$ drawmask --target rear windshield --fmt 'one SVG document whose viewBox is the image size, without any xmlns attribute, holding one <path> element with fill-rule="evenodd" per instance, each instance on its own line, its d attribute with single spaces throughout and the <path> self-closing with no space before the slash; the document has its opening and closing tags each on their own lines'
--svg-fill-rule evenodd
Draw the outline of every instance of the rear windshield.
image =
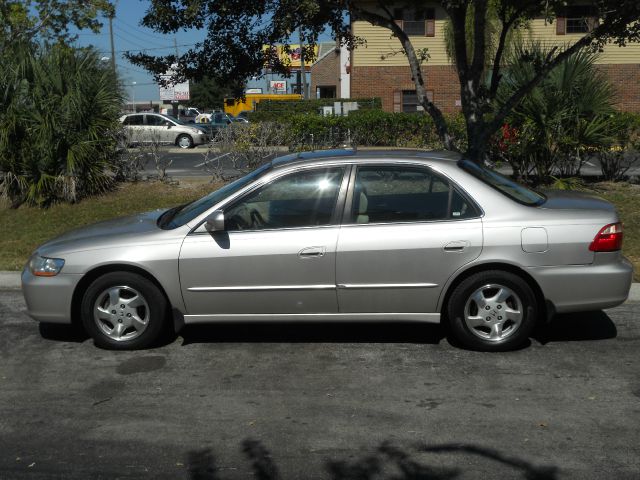
<svg viewBox="0 0 640 480">
<path fill-rule="evenodd" d="M 510 198 L 520 203 L 531 206 L 538 206 L 545 202 L 546 198 L 541 194 L 515 182 L 507 177 L 501 174 L 468 160 L 461 160 L 457 163 L 461 168 L 475 177 L 499 191 Z"/>
</svg>

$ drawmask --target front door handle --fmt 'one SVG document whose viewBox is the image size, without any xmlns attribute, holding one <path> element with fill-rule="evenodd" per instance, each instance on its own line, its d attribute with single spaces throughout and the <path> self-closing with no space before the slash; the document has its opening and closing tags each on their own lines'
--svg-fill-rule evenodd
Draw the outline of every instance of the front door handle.
<svg viewBox="0 0 640 480">
<path fill-rule="evenodd" d="M 325 252 L 325 247 L 311 246 L 313 247 L 308 247 L 304 248 L 298 252 L 298 258 L 313 258 L 320 257 L 324 256 Z"/>
<path fill-rule="evenodd" d="M 453 241 L 451 242 L 450 242 L 444 246 L 444 251 L 447 252 L 461 252 L 465 250 L 469 245 L 469 241 Z"/>
</svg>

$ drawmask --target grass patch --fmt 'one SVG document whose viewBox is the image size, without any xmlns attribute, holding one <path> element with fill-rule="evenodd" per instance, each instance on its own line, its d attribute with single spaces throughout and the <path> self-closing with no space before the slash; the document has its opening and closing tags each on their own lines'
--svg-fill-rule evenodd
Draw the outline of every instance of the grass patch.
<svg viewBox="0 0 640 480">
<path fill-rule="evenodd" d="M 37 246 L 69 230 L 89 224 L 116 217 L 162 208 L 168 208 L 198 198 L 217 188 L 209 183 L 182 183 L 178 185 L 168 185 L 157 182 L 124 183 L 115 191 L 101 196 L 86 199 L 76 204 L 59 204 L 46 209 L 24 206 L 13 210 L 4 205 L 0 205 L 0 223 L 2 234 L 0 238 L 0 270 L 21 270 L 31 254 Z"/>
<path fill-rule="evenodd" d="M 0 205 L 0 223 L 2 234 L 0 238 L 0 270 L 20 270 L 30 255 L 38 245 L 68 230 L 111 218 L 152 210 L 158 208 L 168 208 L 198 198 L 215 189 L 210 183 L 194 182 L 169 185 L 158 183 L 141 182 L 121 185 L 118 190 L 102 196 L 84 200 L 77 204 L 60 204 L 47 209 L 24 207 L 14 210 L 8 208 L 4 205 Z M 640 281 L 640 186 L 623 183 L 600 183 L 593 186 L 593 192 L 615 204 L 624 223 L 625 232 L 624 253 L 633 263 L 635 268 L 635 281 Z"/>
<path fill-rule="evenodd" d="M 640 185 L 624 183 L 600 183 L 595 185 L 595 193 L 599 196 L 609 201 L 614 204 L 624 224 L 624 231 L 623 254 L 634 264 L 634 281 L 640 282 Z"/>
</svg>

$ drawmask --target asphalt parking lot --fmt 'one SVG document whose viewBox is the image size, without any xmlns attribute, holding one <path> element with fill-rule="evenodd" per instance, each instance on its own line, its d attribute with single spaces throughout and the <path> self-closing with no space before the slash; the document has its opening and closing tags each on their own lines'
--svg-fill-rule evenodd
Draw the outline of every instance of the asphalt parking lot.
<svg viewBox="0 0 640 480">
<path fill-rule="evenodd" d="M 105 478 L 228 479 L 324 479 L 347 480 L 400 479 L 636 479 L 640 477 L 640 315 L 640 303 L 628 303 L 608 311 L 563 316 L 537 334 L 528 347 L 512 353 L 491 354 L 462 351 L 448 344 L 439 326 L 415 324 L 217 325 L 185 329 L 179 337 L 156 349 L 138 352 L 113 352 L 97 349 L 90 340 L 66 327 L 42 328 L 23 313 L 24 305 L 20 292 L 3 291 L 0 300 L 0 478 L 71 479 Z"/>
</svg>

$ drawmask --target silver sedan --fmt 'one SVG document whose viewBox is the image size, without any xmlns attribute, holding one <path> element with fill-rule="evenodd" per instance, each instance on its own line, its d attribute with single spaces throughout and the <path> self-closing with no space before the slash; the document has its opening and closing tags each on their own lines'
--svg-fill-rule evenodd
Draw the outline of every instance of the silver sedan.
<svg viewBox="0 0 640 480">
<path fill-rule="evenodd" d="M 477 350 L 506 350 L 521 346 L 537 323 L 559 313 L 609 308 L 626 301 L 632 278 L 632 265 L 621 255 L 622 226 L 613 205 L 599 198 L 570 192 L 535 192 L 479 165 L 447 153 L 391 152 L 359 153 L 343 150 L 295 154 L 280 158 L 194 202 L 164 211 L 156 211 L 96 224 L 63 235 L 37 248 L 21 276 L 29 314 L 39 322 L 80 323 L 102 348 L 134 349 L 152 346 L 164 329 L 179 330 L 183 325 L 210 322 L 301 321 L 413 321 L 446 323 L 450 336 L 460 345 Z"/>
</svg>

